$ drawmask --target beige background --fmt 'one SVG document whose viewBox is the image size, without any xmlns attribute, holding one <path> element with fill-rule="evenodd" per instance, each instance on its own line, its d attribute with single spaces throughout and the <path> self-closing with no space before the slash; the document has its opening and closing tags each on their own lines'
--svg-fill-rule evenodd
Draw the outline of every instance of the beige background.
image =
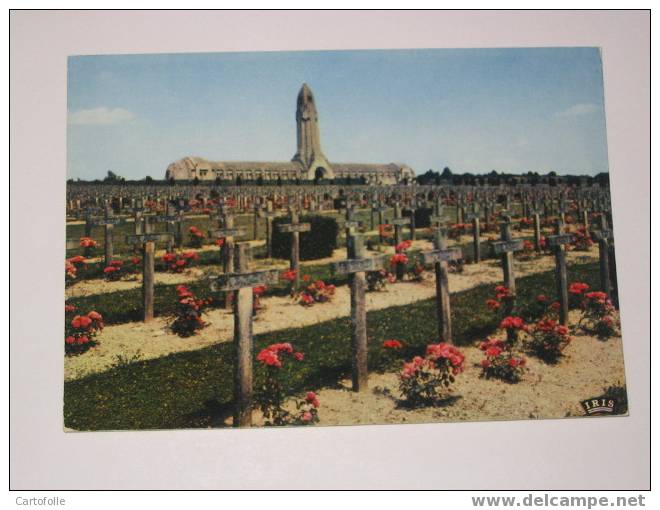
<svg viewBox="0 0 660 510">
<path fill-rule="evenodd" d="M 11 217 L 10 432 L 12 488 L 303 488 L 579 488 L 638 489 L 649 488 L 649 384 L 650 356 L 649 205 L 650 191 L 649 128 L 649 15 L 645 12 L 392 12 L 254 13 L 232 12 L 12 12 L 11 17 Z M 74 54 L 197 52 L 253 50 L 479 47 L 600 46 L 603 51 L 606 112 L 626 366 L 631 415 L 626 418 L 471 423 L 271 430 L 223 430 L 63 434 L 62 429 L 62 385 L 63 275 L 66 142 L 66 56 Z M 25 203 L 39 203 L 33 214 L 25 214 Z"/>
</svg>

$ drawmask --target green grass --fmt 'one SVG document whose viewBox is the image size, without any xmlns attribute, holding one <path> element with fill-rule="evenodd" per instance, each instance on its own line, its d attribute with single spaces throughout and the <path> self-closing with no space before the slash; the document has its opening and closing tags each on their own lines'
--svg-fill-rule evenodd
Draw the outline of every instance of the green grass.
<svg viewBox="0 0 660 510">
<path fill-rule="evenodd" d="M 137 362 L 64 383 L 64 417 L 66 426 L 79 430 L 185 428 L 209 427 L 218 422 L 218 418 L 231 413 L 233 352 L 232 343 L 224 343 L 195 351 L 172 354 L 161 358 Z M 290 394 L 334 385 L 350 372 L 350 318 L 341 318 L 306 327 L 264 334 L 255 336 L 255 354 L 266 345 L 279 341 L 288 341 L 305 353 L 305 362 L 294 365 L 288 376 Z M 412 304 L 368 313 L 369 335 L 369 360 L 371 370 L 387 367 L 380 345 L 384 339 L 395 338 L 403 340 L 407 345 L 403 354 L 406 358 L 423 351 L 425 346 L 437 339 L 434 300 L 430 299 Z M 452 294 L 452 306 L 455 343 L 460 346 L 483 338 L 497 327 L 497 320 L 482 304 L 492 293 L 492 285 L 483 285 L 466 291 Z M 538 293 L 554 297 L 554 272 L 550 271 L 521 278 L 517 280 L 519 303 L 523 306 L 533 301 Z M 590 263 L 570 267 L 570 280 L 581 280 L 597 287 L 598 264 Z M 255 364 L 255 388 L 263 376 L 261 368 Z"/>
</svg>

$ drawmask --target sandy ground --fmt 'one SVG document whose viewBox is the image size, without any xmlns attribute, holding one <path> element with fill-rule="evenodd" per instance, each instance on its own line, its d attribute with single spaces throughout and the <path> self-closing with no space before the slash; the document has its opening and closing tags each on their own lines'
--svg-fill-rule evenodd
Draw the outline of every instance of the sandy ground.
<svg viewBox="0 0 660 510">
<path fill-rule="evenodd" d="M 445 405 L 412 410 L 401 407 L 397 373 L 369 374 L 369 390 L 359 393 L 350 392 L 350 381 L 343 380 L 340 388 L 324 388 L 317 392 L 320 403 L 319 412 L 320 425 L 374 424 L 385 423 L 420 423 L 427 422 L 559 418 L 584 415 L 579 401 L 601 395 L 606 387 L 613 385 L 624 385 L 625 379 L 621 337 L 603 341 L 587 336 L 577 336 L 565 351 L 565 356 L 557 365 L 548 365 L 532 357 L 527 358 L 528 370 L 520 383 L 512 384 L 494 379 L 480 378 L 481 370 L 477 365 L 484 355 L 477 347 L 460 348 L 466 356 L 464 372 L 458 376 Z M 255 426 L 261 423 L 260 413 L 255 412 Z"/>
<path fill-rule="evenodd" d="M 129 323 L 106 327 L 100 337 L 100 345 L 79 356 L 65 357 L 65 380 L 76 379 L 92 373 L 106 370 L 114 364 L 118 355 L 127 356 L 139 355 L 141 359 L 150 359 L 176 352 L 195 350 L 216 343 L 230 341 L 233 335 L 233 317 L 229 311 L 217 309 L 208 311 L 204 319 L 211 324 L 194 337 L 180 338 L 169 331 L 167 318 L 157 318 L 149 323 Z M 338 287 L 333 302 L 316 305 L 310 309 L 304 309 L 287 297 L 272 296 L 261 299 L 264 309 L 260 311 L 254 325 L 254 334 L 302 327 L 350 315 L 350 295 L 348 286 Z M 433 297 L 436 293 L 432 272 L 426 272 L 424 281 L 418 283 L 404 282 L 389 286 L 387 291 L 367 293 L 367 310 L 374 310 L 407 304 Z M 488 260 L 476 265 L 466 265 L 463 274 L 449 274 L 449 285 L 452 292 L 462 291 L 486 283 L 499 283 L 503 279 L 499 261 Z M 516 262 L 515 267 L 518 276 L 554 269 L 554 257 L 544 256 L 527 262 Z M 568 263 L 597 258 L 597 248 L 589 252 L 568 252 Z"/>
</svg>

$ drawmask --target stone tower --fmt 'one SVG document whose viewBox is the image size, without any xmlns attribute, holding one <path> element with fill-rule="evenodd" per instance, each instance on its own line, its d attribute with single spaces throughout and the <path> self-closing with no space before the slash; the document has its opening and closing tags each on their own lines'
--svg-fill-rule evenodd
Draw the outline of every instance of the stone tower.
<svg viewBox="0 0 660 510">
<path fill-rule="evenodd" d="M 301 88 L 297 98 L 296 120 L 297 128 L 297 151 L 292 160 L 301 163 L 307 172 L 307 178 L 312 179 L 317 177 L 324 178 L 335 178 L 330 165 L 321 149 L 317 110 L 312 92 L 308 85 L 304 83 Z"/>
</svg>

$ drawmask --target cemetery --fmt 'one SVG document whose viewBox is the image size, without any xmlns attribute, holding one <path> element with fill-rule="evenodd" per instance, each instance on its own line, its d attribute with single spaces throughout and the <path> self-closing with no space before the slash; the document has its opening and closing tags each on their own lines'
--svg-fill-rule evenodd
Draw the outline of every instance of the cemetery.
<svg viewBox="0 0 660 510">
<path fill-rule="evenodd" d="M 183 181 L 166 185 L 68 183 L 65 288 L 64 420 L 67 430 L 111 430 L 304 425 L 308 426 L 552 418 L 584 415 L 580 401 L 601 395 L 626 395 L 609 190 L 603 186 L 555 184 L 439 185 L 409 183 L 388 185 L 341 184 L 223 185 Z"/>
</svg>

